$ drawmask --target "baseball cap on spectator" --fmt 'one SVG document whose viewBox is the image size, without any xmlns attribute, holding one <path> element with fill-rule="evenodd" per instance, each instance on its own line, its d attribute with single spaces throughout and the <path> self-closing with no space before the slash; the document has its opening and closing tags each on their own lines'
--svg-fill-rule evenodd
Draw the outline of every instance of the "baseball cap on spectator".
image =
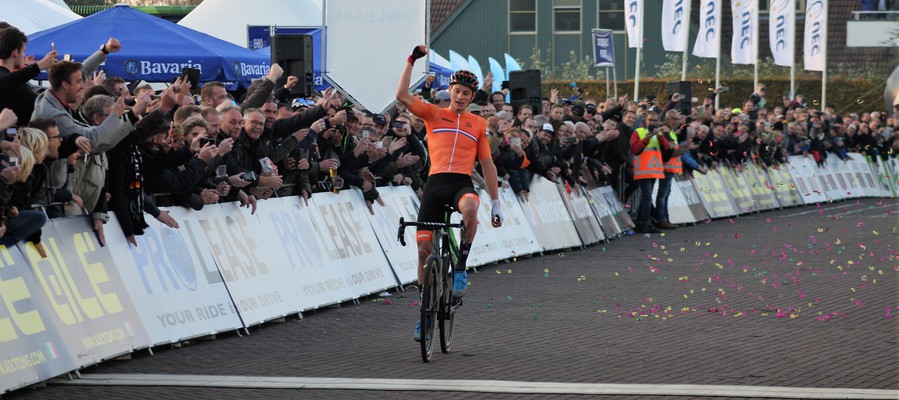
<svg viewBox="0 0 899 400">
<path fill-rule="evenodd" d="M 383 126 L 387 125 L 387 121 L 386 117 L 382 114 L 373 114 L 373 116 L 372 116 L 374 124 Z"/>
<path fill-rule="evenodd" d="M 450 99 L 450 95 L 448 91 L 445 90 L 441 90 L 437 92 L 436 93 L 434 97 L 435 101 L 445 101 L 443 100 L 449 101 Z"/>
<path fill-rule="evenodd" d="M 574 102 L 571 108 L 571 112 L 578 117 L 582 117 L 583 116 L 585 112 L 585 108 L 584 103 L 580 101 L 575 101 L 577 102 Z"/>
<path fill-rule="evenodd" d="M 596 112 L 597 108 L 595 104 L 589 103 L 585 105 L 585 111 L 591 114 L 596 114 Z"/>
<path fill-rule="evenodd" d="M 543 131 L 554 133 L 554 129 L 552 125 L 553 124 L 547 123 L 543 125 L 544 126 L 540 129 Z"/>
<path fill-rule="evenodd" d="M 468 112 L 473 113 L 480 115 L 482 111 L 480 106 L 475 103 L 470 103 L 467 109 Z"/>
</svg>

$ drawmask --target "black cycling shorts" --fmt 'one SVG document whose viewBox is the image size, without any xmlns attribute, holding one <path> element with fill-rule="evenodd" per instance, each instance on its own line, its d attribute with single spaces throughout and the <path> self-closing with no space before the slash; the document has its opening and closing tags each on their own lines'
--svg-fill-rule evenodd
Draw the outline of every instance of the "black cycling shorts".
<svg viewBox="0 0 899 400">
<path fill-rule="evenodd" d="M 441 223 L 445 221 L 446 205 L 451 205 L 455 210 L 459 209 L 459 201 L 465 197 L 472 197 L 479 201 L 478 195 L 474 189 L 470 175 L 451 173 L 441 173 L 429 176 L 424 187 L 418 217 L 418 222 L 436 222 Z M 430 231 L 434 228 L 424 227 L 418 227 L 417 231 Z"/>
</svg>

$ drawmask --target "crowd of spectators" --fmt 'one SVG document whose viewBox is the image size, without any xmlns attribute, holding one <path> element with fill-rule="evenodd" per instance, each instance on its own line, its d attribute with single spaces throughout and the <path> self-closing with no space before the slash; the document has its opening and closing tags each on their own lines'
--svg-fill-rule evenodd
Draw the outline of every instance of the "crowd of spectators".
<svg viewBox="0 0 899 400">
<path fill-rule="evenodd" d="M 84 62 L 59 61 L 54 50 L 39 61 L 26 57 L 27 37 L 15 27 L 0 24 L 0 126 L 7 134 L 0 142 L 0 245 L 28 239 L 42 252 L 40 228 L 47 218 L 88 214 L 101 243 L 105 243 L 104 226 L 112 211 L 132 245 L 147 226 L 146 213 L 174 228 L 178 223 L 158 206 L 183 206 L 198 210 L 209 204 L 235 201 L 255 212 L 257 202 L 275 196 L 297 195 L 306 200 L 314 193 L 358 187 L 369 205 L 380 201 L 378 186 L 407 184 L 419 195 L 429 172 L 425 123 L 399 106 L 382 115 L 357 108 L 330 89 L 310 99 L 289 96 L 299 80 L 291 75 L 283 87 L 275 87 L 284 70 L 274 64 L 266 77 L 253 82 L 244 96 L 234 100 L 222 83 L 208 82 L 200 89 L 181 78 L 157 94 L 148 84 L 132 88 L 120 77 L 107 77 L 97 69 L 109 53 L 118 51 L 122 45 L 112 37 Z M 626 96 L 598 101 L 581 95 L 575 86 L 567 98 L 556 90 L 539 104 L 511 105 L 503 92 L 490 92 L 494 78 L 488 74 L 468 111 L 487 119 L 492 153 L 503 185 L 507 185 L 524 201 L 528 201 L 529 183 L 536 174 L 564 184 L 577 194 L 582 186 L 611 184 L 623 201 L 634 191 L 631 137 L 637 127 L 651 128 L 682 99 L 661 102 L 651 96 L 634 102 Z M 769 103 L 763 84 L 738 108 L 713 109 L 715 92 L 701 103 L 675 114 L 678 143 L 688 149 L 683 155 L 686 174 L 726 164 L 738 169 L 744 163 L 755 162 L 770 166 L 785 162 L 788 155 L 809 155 L 820 163 L 827 157 L 848 158 L 854 152 L 885 157 L 899 150 L 899 121 L 883 112 L 837 115 L 829 105 L 822 110 L 809 108 L 802 96 Z M 450 94 L 443 90 L 431 90 L 429 82 L 415 95 L 438 105 L 447 106 Z M 29 83 L 42 71 L 48 72 L 49 89 Z"/>
</svg>

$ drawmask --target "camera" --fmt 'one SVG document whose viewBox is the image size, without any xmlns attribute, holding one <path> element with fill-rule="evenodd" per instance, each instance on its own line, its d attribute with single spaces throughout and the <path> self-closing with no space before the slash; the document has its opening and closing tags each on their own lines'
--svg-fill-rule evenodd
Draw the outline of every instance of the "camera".
<svg viewBox="0 0 899 400">
<path fill-rule="evenodd" d="M 366 138 L 367 138 L 374 135 L 374 133 L 375 133 L 373 129 L 369 127 L 363 127 L 360 132 L 361 133 L 361 137 Z"/>
<path fill-rule="evenodd" d="M 571 144 L 575 143 L 577 141 L 577 137 L 573 136 L 571 136 L 564 139 L 564 143 Z"/>
<path fill-rule="evenodd" d="M 8 160 L 8 165 L 9 167 L 13 167 L 18 166 L 19 162 L 19 161 L 18 157 L 14 156 L 10 156 Z"/>
<path fill-rule="evenodd" d="M 215 139 L 206 137 L 200 140 L 200 144 L 199 142 L 201 148 L 206 146 L 207 145 L 214 145 L 215 143 Z"/>
<path fill-rule="evenodd" d="M 258 175 L 253 171 L 246 171 L 241 177 L 243 180 L 251 182 L 255 181 L 258 179 Z"/>
<path fill-rule="evenodd" d="M 15 126 L 7 128 L 6 133 L 5 139 L 9 141 L 14 141 L 17 134 L 17 128 Z"/>
</svg>

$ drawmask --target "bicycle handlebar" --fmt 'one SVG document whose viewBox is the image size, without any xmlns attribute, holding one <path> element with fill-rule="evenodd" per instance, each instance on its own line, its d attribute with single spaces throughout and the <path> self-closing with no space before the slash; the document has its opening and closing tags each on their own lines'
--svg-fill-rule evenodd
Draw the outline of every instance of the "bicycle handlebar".
<svg viewBox="0 0 899 400">
<path fill-rule="evenodd" d="M 449 229 L 452 228 L 464 228 L 464 225 L 461 223 L 439 222 L 405 222 L 403 217 L 401 217 L 399 222 L 398 235 L 398 240 L 404 247 L 406 244 L 404 238 L 404 234 L 405 228 L 410 226 L 421 227 L 429 227 Z"/>
</svg>

